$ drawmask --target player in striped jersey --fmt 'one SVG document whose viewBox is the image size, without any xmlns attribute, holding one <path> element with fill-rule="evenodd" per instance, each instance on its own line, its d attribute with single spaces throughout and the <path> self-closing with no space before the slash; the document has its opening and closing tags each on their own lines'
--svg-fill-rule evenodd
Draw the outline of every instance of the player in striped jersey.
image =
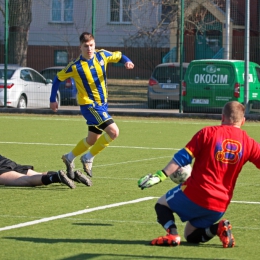
<svg viewBox="0 0 260 260">
<path fill-rule="evenodd" d="M 88 126 L 88 136 L 78 142 L 78 144 L 68 153 L 63 155 L 62 159 L 67 168 L 67 174 L 71 179 L 75 179 L 74 172 L 74 159 L 79 155 L 83 154 L 80 159 L 83 165 L 84 171 L 92 178 L 92 165 L 94 157 L 110 144 L 113 140 L 117 138 L 119 134 L 119 129 L 113 119 L 108 112 L 107 97 L 108 99 L 106 67 L 108 63 L 123 63 L 126 69 L 133 69 L 134 65 L 131 60 L 120 52 L 119 51 L 111 52 L 104 50 L 95 50 L 95 38 L 91 33 L 85 32 L 79 36 L 81 54 L 77 59 L 67 65 L 67 67 L 60 71 L 54 79 L 50 99 L 50 107 L 55 113 L 58 109 L 58 104 L 56 101 L 56 96 L 60 82 L 65 80 L 71 77 L 75 79 L 77 90 L 77 99 L 82 114 L 85 119 Z"/>
</svg>

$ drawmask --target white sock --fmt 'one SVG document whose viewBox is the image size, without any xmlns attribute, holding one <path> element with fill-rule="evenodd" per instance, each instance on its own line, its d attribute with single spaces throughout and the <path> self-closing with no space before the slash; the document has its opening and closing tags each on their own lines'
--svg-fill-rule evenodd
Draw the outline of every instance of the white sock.
<svg viewBox="0 0 260 260">
<path fill-rule="evenodd" d="M 67 154 L 69 156 L 67 157 L 71 163 L 75 158 L 74 154 L 71 152 Z"/>
<path fill-rule="evenodd" d="M 86 160 L 93 162 L 94 158 L 94 156 L 89 152 L 87 152 L 87 153 L 83 155 L 83 159 Z"/>
</svg>

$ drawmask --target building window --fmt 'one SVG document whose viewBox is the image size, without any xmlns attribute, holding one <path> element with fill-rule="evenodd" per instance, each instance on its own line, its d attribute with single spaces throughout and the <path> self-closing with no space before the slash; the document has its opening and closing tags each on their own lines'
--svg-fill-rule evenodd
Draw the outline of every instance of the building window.
<svg viewBox="0 0 260 260">
<path fill-rule="evenodd" d="M 73 0 L 52 0 L 51 20 L 53 22 L 65 22 L 63 23 L 73 22 Z"/>
<path fill-rule="evenodd" d="M 110 0 L 110 22 L 113 23 L 131 23 L 131 15 L 132 17 L 131 8 L 131 0 Z"/>
<path fill-rule="evenodd" d="M 54 53 L 54 62 L 55 66 L 64 66 L 68 64 L 68 53 L 67 51 L 59 50 L 55 50 Z"/>
<path fill-rule="evenodd" d="M 168 1 L 162 1 L 161 10 L 161 20 L 163 24 L 168 24 L 172 22 L 173 21 L 174 11 L 174 7 L 172 3 Z"/>
</svg>

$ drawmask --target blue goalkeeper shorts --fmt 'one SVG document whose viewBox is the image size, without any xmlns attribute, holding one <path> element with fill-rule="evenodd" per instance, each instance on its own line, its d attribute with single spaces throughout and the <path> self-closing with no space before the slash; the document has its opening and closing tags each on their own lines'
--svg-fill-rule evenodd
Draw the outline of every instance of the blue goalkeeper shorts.
<svg viewBox="0 0 260 260">
<path fill-rule="evenodd" d="M 178 185 L 166 193 L 166 200 L 171 210 L 177 214 L 180 218 L 182 222 L 184 222 L 189 221 L 194 227 L 199 228 L 206 228 L 210 226 L 216 222 L 220 219 L 221 219 L 225 212 L 219 212 L 211 210 L 209 210 L 198 205 L 191 201 L 183 192 L 180 187 L 182 185 Z"/>
</svg>

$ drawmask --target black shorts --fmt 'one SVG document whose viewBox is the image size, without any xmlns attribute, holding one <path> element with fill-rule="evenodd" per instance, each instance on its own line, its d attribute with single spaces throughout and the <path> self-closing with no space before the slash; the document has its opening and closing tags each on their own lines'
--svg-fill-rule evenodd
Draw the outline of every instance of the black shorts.
<svg viewBox="0 0 260 260">
<path fill-rule="evenodd" d="M 33 170 L 33 166 L 27 165 L 22 165 L 18 164 L 11 160 L 0 155 L 0 174 L 11 171 L 15 171 L 19 173 L 26 174 L 27 174 L 28 170 L 31 169 Z"/>
<path fill-rule="evenodd" d="M 89 126 L 89 131 L 93 132 L 97 134 L 102 134 L 103 130 L 108 126 L 113 123 L 114 123 L 114 121 L 112 118 L 104 122 L 101 125 L 97 126 Z"/>
</svg>

